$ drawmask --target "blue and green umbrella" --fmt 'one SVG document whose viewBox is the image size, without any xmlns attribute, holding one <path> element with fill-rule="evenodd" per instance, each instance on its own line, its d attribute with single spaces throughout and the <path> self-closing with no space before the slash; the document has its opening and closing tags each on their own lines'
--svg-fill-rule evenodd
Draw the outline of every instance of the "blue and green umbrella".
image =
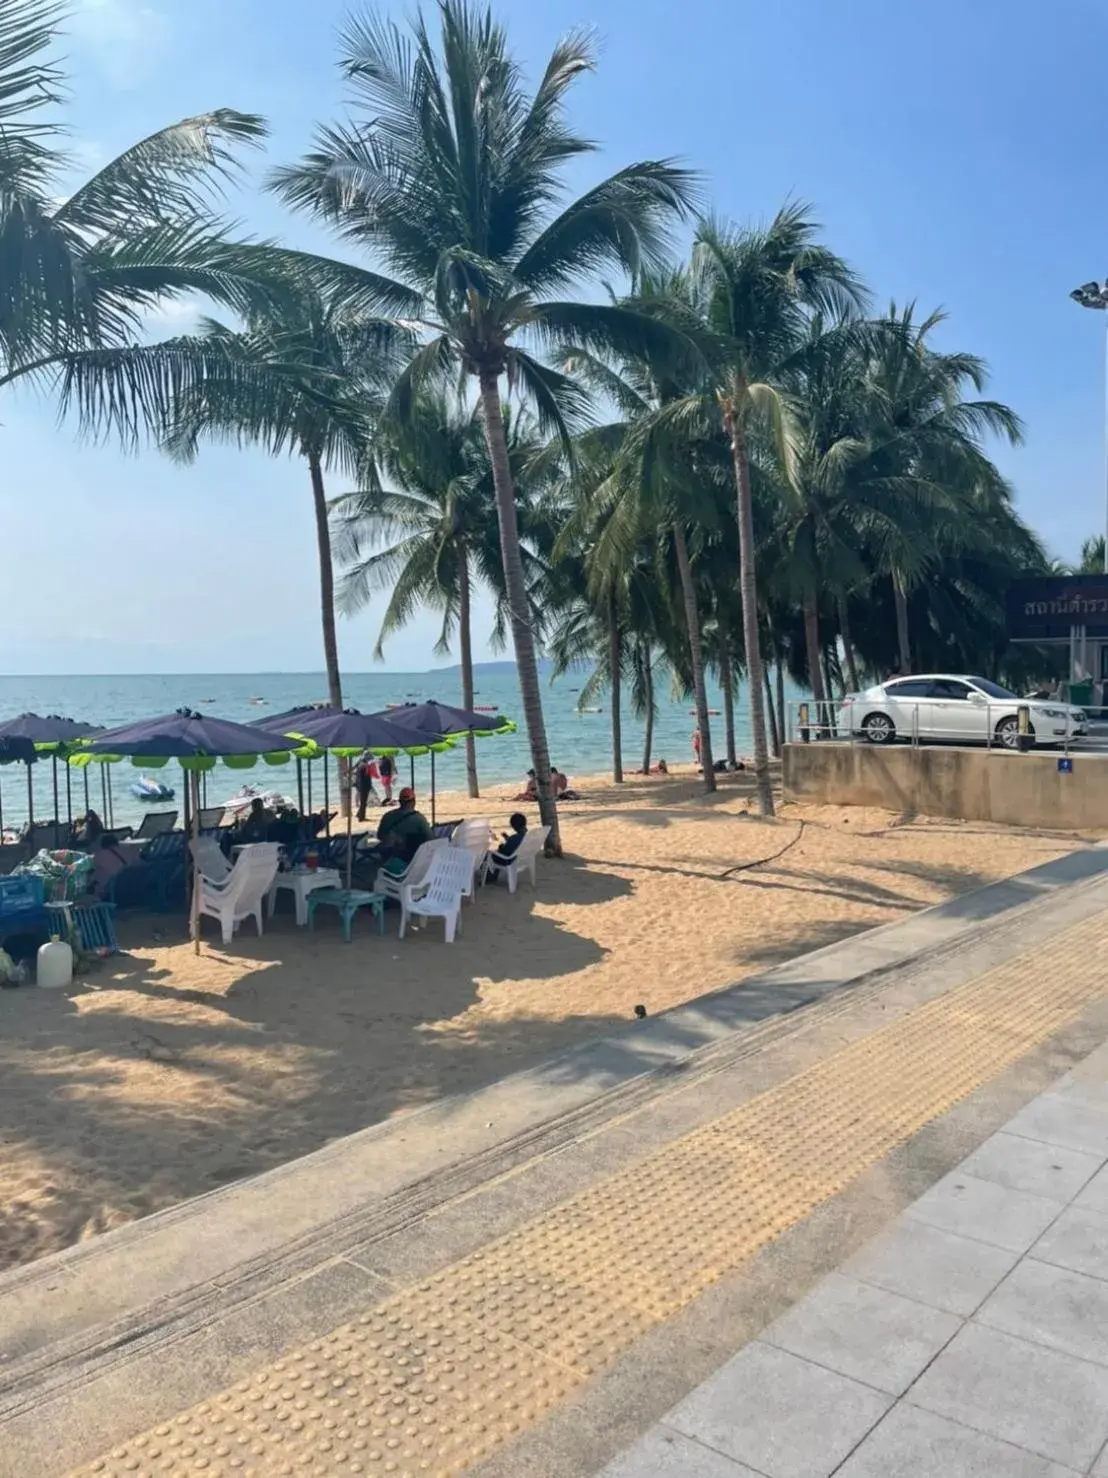
<svg viewBox="0 0 1108 1478">
<path fill-rule="evenodd" d="M 198 777 L 220 763 L 235 770 L 253 767 L 259 759 L 271 765 L 286 764 L 296 746 L 264 730 L 204 715 L 182 708 L 172 714 L 108 730 L 82 745 L 80 752 L 70 756 L 71 764 L 112 763 L 127 757 L 140 762 L 144 768 L 160 768 L 172 759 L 178 762 L 191 785 L 191 831 L 194 842 L 198 836 L 199 796 Z M 195 950 L 199 954 L 199 874 L 194 868 L 190 924 Z"/>
</svg>

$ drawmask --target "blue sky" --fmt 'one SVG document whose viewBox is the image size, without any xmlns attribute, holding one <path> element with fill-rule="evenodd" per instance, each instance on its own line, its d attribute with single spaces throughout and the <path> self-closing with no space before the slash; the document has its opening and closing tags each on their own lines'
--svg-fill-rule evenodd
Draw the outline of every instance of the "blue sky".
<svg viewBox="0 0 1108 1478">
<path fill-rule="evenodd" d="M 604 145 L 574 184 L 638 158 L 677 155 L 703 170 L 715 210 L 739 220 L 767 217 L 789 194 L 812 202 L 832 244 L 866 275 L 879 305 L 890 297 L 948 310 L 945 344 L 981 354 L 992 367 L 990 393 L 1014 406 L 1028 425 L 1026 446 L 996 455 L 1017 489 L 1019 507 L 1056 554 L 1070 558 L 1103 521 L 1104 318 L 1071 304 L 1069 288 L 1108 273 L 1104 59 L 1108 52 L 1108 10 L 1100 0 L 1062 0 L 1050 7 L 1027 0 L 797 0 L 771 6 L 757 0 L 501 0 L 517 53 L 533 71 L 568 25 L 596 28 L 601 66 L 575 93 L 574 121 Z M 0 502 L 0 561 L 7 619 L 0 635 L 0 672 L 303 671 L 321 666 L 311 502 L 303 468 L 256 454 L 209 448 L 193 469 L 177 469 L 151 451 L 134 458 L 78 444 L 46 405 L 23 392 L 0 405 L 4 471 Z M 66 44 L 72 81 L 72 149 L 85 172 L 147 132 L 187 114 L 222 105 L 265 114 L 274 132 L 231 207 L 249 229 L 315 248 L 329 246 L 317 228 L 285 214 L 257 188 L 267 165 L 294 157 L 309 143 L 313 126 L 341 111 L 334 39 L 349 5 L 335 0 L 77 0 Z M 388 646 L 388 666 L 409 671 L 432 665 L 433 621 L 423 620 Z M 341 630 L 342 660 L 351 671 L 369 669 L 378 613 L 371 610 Z M 175 332 L 188 322 L 189 307 L 170 311 L 156 328 Z"/>
</svg>

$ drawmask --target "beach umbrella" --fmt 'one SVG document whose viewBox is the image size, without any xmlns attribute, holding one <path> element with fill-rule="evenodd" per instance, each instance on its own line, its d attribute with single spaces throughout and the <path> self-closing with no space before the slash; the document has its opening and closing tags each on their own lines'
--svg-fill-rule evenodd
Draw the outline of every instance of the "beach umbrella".
<svg viewBox="0 0 1108 1478">
<path fill-rule="evenodd" d="M 456 739 L 470 736 L 481 738 L 516 732 L 516 724 L 511 720 L 493 712 L 466 709 L 429 700 L 418 704 L 407 704 L 387 710 L 384 716 L 399 724 L 429 736 L 441 735 Z M 435 749 L 431 748 L 431 789 L 432 823 L 435 817 Z"/>
<path fill-rule="evenodd" d="M 83 745 L 80 753 L 71 757 L 70 763 L 86 763 L 94 759 L 109 763 L 126 757 L 143 762 L 144 767 L 157 768 L 174 758 L 180 763 L 191 788 L 191 839 L 195 843 L 198 838 L 199 794 L 198 775 L 214 767 L 217 760 L 234 769 L 251 768 L 259 758 L 271 764 L 286 763 L 294 746 L 267 731 L 205 715 L 181 708 L 176 713 L 108 730 Z M 194 866 L 190 926 L 195 952 L 199 954 L 199 872 Z"/>
<path fill-rule="evenodd" d="M 284 734 L 294 728 L 297 722 L 306 715 L 331 714 L 343 711 L 329 705 L 318 703 L 297 706 L 278 714 L 265 716 L 250 722 L 249 727 L 263 729 L 271 733 Z M 298 802 L 301 815 L 305 814 L 304 778 L 303 765 L 308 764 L 308 813 L 311 809 L 311 768 L 312 756 L 296 755 Z M 326 833 L 330 836 L 330 815 L 326 763 L 324 759 L 324 807 Z"/>
<path fill-rule="evenodd" d="M 27 767 L 29 798 L 33 790 L 30 767 L 37 761 L 38 755 L 32 742 L 25 738 L 0 736 L 0 765 L 15 763 L 24 763 Z M 3 836 L 3 821 L 2 796 L 0 796 L 0 840 Z"/>
<path fill-rule="evenodd" d="M 54 812 L 55 848 L 59 843 L 58 827 L 59 797 L 57 760 L 67 746 L 99 730 L 100 726 L 56 715 L 40 716 L 30 711 L 0 724 L 0 739 L 24 740 L 30 742 L 38 753 L 49 753 L 52 759 Z M 33 825 L 33 786 L 30 768 L 28 768 L 28 824 Z M 71 792 L 67 780 L 68 821 L 72 822 Z"/>
<path fill-rule="evenodd" d="M 295 726 L 285 736 L 309 740 L 317 749 L 345 758 L 353 758 L 368 749 L 377 754 L 394 755 L 401 752 L 413 755 L 451 748 L 453 741 L 441 735 L 431 736 L 419 733 L 394 721 L 391 714 L 363 714 L 354 709 L 340 710 L 329 708 L 301 715 L 292 721 Z M 352 807 L 347 807 L 347 890 L 351 883 L 352 861 Z"/>
</svg>

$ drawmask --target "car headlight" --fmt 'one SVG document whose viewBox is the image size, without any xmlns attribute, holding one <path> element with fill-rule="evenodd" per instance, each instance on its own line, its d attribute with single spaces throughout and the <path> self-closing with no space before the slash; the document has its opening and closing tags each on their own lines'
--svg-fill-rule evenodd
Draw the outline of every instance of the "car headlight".
<svg viewBox="0 0 1108 1478">
<path fill-rule="evenodd" d="M 1047 707 L 1039 710 L 1045 717 L 1056 719 L 1065 719 L 1067 715 L 1065 710 Z"/>
</svg>

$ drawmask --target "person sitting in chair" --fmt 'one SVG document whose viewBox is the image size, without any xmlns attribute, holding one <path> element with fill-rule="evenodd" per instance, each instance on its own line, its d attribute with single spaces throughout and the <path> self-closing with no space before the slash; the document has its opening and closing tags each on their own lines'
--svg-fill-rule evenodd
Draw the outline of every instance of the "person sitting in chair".
<svg viewBox="0 0 1108 1478">
<path fill-rule="evenodd" d="M 527 832 L 527 819 L 524 814 L 516 812 L 509 819 L 510 832 L 502 833 L 501 842 L 490 856 L 489 880 L 495 882 L 501 874 L 509 867 Z"/>
<path fill-rule="evenodd" d="M 427 820 L 416 808 L 415 791 L 406 786 L 399 792 L 397 809 L 386 812 L 377 828 L 378 849 L 389 872 L 400 873 L 406 870 L 420 845 L 432 838 L 431 828 Z"/>
</svg>

